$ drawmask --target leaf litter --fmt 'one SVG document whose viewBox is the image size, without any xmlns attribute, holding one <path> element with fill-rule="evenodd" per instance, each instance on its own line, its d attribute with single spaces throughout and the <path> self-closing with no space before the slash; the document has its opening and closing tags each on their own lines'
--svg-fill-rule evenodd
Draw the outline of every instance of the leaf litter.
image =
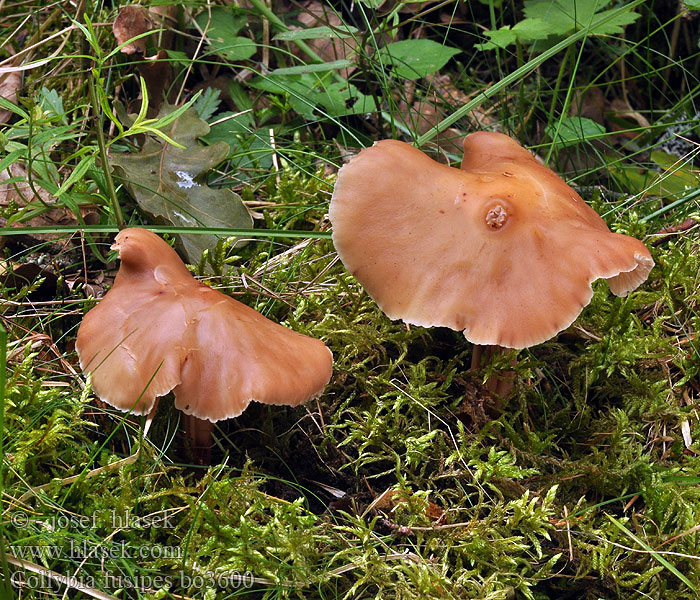
<svg viewBox="0 0 700 600">
<path fill-rule="evenodd" d="M 133 153 L 111 153 L 110 160 L 116 175 L 134 198 L 141 209 L 158 223 L 181 227 L 205 227 L 235 229 L 248 229 L 252 227 L 252 217 L 238 194 L 227 188 L 213 188 L 206 184 L 206 175 L 230 155 L 230 147 L 226 142 L 220 141 L 208 146 L 199 145 L 198 140 L 209 133 L 210 126 L 201 119 L 194 108 L 190 108 L 163 130 L 169 137 L 185 148 L 179 148 L 166 142 L 161 137 L 147 136 L 140 151 Z M 189 263 L 197 263 L 205 250 L 214 248 L 221 236 L 210 234 L 199 235 L 183 234 L 177 236 L 180 247 Z M 164 103 L 159 114 L 160 119 L 170 113 L 176 108 Z"/>
</svg>

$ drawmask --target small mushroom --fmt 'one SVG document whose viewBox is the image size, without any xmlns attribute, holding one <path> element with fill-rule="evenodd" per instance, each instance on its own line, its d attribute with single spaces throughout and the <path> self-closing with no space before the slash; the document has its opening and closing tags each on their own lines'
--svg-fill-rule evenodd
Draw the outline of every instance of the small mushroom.
<svg viewBox="0 0 700 600">
<path fill-rule="evenodd" d="M 321 394 L 332 374 L 332 354 L 322 342 L 276 324 L 249 307 L 194 279 L 174 250 L 154 233 L 138 228 L 129 228 L 118 234 L 112 248 L 118 251 L 122 262 L 113 286 L 100 303 L 86 314 L 78 331 L 76 346 L 82 369 L 91 373 L 93 389 L 102 400 L 121 410 L 141 414 L 149 414 L 157 398 L 173 390 L 176 407 L 197 420 L 186 419 L 196 444 L 201 446 L 210 440 L 211 423 L 240 415 L 252 400 L 268 404 L 295 406 Z"/>
<path fill-rule="evenodd" d="M 383 140 L 362 151 L 339 171 L 330 207 L 334 244 L 343 263 L 389 317 L 422 326 L 443 326 L 462 331 L 473 344 L 522 349 L 542 342 L 568 327 L 592 298 L 591 282 L 604 277 L 613 293 L 622 297 L 645 281 L 654 263 L 648 250 L 638 239 L 610 232 L 604 221 L 572 188 L 507 135 L 480 131 L 466 137 L 461 170 L 437 163 L 411 145 L 395 140 Z"/>
</svg>

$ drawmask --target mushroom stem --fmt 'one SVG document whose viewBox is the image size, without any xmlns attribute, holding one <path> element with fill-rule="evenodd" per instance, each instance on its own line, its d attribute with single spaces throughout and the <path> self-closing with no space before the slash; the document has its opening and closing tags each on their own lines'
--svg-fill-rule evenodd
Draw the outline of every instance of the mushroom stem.
<svg viewBox="0 0 700 600">
<path fill-rule="evenodd" d="M 187 442 L 191 451 L 196 464 L 203 465 L 211 464 L 212 432 L 215 424 L 206 419 L 201 419 L 194 416 L 185 414 L 184 417 L 184 426 Z"/>
<path fill-rule="evenodd" d="M 504 398 L 509 394 L 514 386 L 516 375 L 514 371 L 506 371 L 491 377 L 484 383 L 489 392 L 499 397 Z M 503 347 L 495 345 L 482 345 L 474 344 L 470 369 L 474 370 L 478 369 L 490 361 L 497 353 L 507 350 Z M 510 363 L 514 365 L 516 362 L 514 358 Z"/>
</svg>

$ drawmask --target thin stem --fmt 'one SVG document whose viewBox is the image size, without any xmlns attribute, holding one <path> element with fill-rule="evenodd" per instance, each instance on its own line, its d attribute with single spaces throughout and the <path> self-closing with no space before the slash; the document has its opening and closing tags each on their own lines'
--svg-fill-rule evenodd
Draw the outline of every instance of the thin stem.
<svg viewBox="0 0 700 600">
<path fill-rule="evenodd" d="M 4 496 L 4 480 L 3 476 L 4 466 L 4 418 L 5 396 L 6 372 L 7 340 L 7 332 L 0 323 L 0 495 Z M 0 519 L 0 562 L 2 566 L 3 579 L 2 588 L 7 593 L 9 588 L 10 576 L 7 559 L 5 553 L 5 544 L 4 527 Z"/>
<path fill-rule="evenodd" d="M 561 62 L 560 66 L 554 86 L 552 98 L 546 123 L 551 124 L 554 119 L 554 115 L 564 74 L 568 70 L 568 66 L 573 50 L 573 46 L 570 46 L 566 51 L 564 58 Z"/>
<path fill-rule="evenodd" d="M 261 0 L 250 0 L 250 3 L 270 22 L 282 31 L 289 31 L 290 28 Z M 316 63 L 325 63 L 324 59 L 302 40 L 294 40 L 294 44 Z M 338 74 L 334 71 L 335 77 L 343 81 L 345 80 Z"/>
<path fill-rule="evenodd" d="M 125 227 L 125 223 L 111 174 L 110 168 L 104 136 L 103 126 L 104 118 L 97 97 L 95 78 L 94 73 L 88 79 L 88 83 L 91 105 L 97 117 L 96 131 L 102 167 L 105 177 L 113 212 L 117 226 L 121 229 Z"/>
</svg>

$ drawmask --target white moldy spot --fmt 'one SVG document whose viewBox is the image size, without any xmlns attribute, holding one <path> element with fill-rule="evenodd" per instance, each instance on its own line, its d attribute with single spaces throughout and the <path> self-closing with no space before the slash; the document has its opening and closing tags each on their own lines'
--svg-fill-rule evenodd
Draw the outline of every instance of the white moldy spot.
<svg viewBox="0 0 700 600">
<path fill-rule="evenodd" d="M 196 223 L 195 219 L 194 219 L 183 214 L 177 211 L 173 210 L 172 213 L 175 216 L 181 219 L 186 222 L 186 223 L 195 225 Z M 194 185 L 199 185 L 195 183 L 194 183 Z"/>
<path fill-rule="evenodd" d="M 177 186 L 181 188 L 187 189 L 198 186 L 200 185 L 194 181 L 192 175 L 185 171 L 176 171 L 175 173 L 180 180 L 176 182 Z"/>
</svg>

